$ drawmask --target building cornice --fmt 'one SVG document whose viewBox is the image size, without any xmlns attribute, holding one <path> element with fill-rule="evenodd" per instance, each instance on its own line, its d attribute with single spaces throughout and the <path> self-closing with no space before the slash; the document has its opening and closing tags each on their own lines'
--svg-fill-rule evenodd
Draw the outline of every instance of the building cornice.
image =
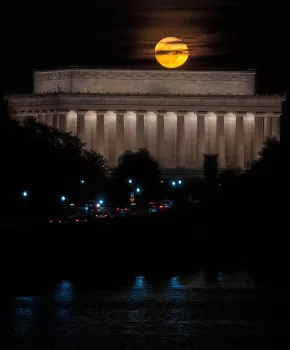
<svg viewBox="0 0 290 350">
<path fill-rule="evenodd" d="M 129 80 L 139 79 L 144 80 L 173 80 L 197 81 L 195 80 L 204 81 L 238 81 L 243 82 L 250 81 L 255 75 L 255 71 L 197 71 L 175 70 L 127 70 L 107 69 L 109 70 L 101 69 L 67 69 L 65 70 L 37 71 L 34 72 L 35 81 L 39 81 L 69 79 L 101 79 L 112 80 L 116 79 Z"/>
<path fill-rule="evenodd" d="M 175 111 L 179 110 L 228 111 L 258 111 L 269 110 L 275 113 L 280 113 L 285 96 L 279 96 L 275 95 L 269 96 L 265 95 L 257 96 L 218 95 L 215 96 L 211 95 L 201 96 L 195 95 L 141 95 L 137 94 L 133 95 L 110 94 L 69 94 L 61 93 L 59 94 L 41 94 L 19 95 L 9 95 L 5 97 L 9 104 L 12 108 L 25 110 L 38 109 L 72 110 L 81 108 L 89 110 L 113 110 L 117 109 L 132 110 L 142 109 L 147 110 L 158 109 Z"/>
</svg>

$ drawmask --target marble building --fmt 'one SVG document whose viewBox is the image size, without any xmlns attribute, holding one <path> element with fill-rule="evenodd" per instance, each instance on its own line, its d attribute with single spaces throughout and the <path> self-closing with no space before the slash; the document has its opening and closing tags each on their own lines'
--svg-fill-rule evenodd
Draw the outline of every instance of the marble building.
<svg viewBox="0 0 290 350">
<path fill-rule="evenodd" d="M 127 150 L 136 150 L 144 146 L 156 157 L 164 169 L 203 169 L 203 153 L 218 153 L 219 167 L 236 166 L 245 168 L 257 155 L 267 137 L 275 135 L 279 138 L 281 106 L 285 96 L 265 96 L 255 95 L 255 71 L 196 71 L 174 70 L 116 70 L 82 69 L 75 66 L 64 70 L 34 71 L 34 92 L 26 95 L 10 95 L 6 96 L 14 117 L 20 119 L 33 115 L 40 121 L 64 130 L 68 130 L 79 136 L 86 143 L 88 148 L 96 150 L 105 156 L 110 166 L 114 166 L 120 154 Z"/>
</svg>

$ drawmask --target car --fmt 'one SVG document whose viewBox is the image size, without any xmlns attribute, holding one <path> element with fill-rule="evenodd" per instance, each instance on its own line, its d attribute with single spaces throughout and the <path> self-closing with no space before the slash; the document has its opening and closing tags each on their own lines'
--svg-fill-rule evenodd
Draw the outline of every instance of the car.
<svg viewBox="0 0 290 350">
<path fill-rule="evenodd" d="M 154 202 L 149 209 L 149 212 L 153 213 L 154 212 L 159 212 L 164 211 L 165 208 L 164 207 L 163 203 L 159 202 Z"/>
<path fill-rule="evenodd" d="M 95 214 L 95 218 L 98 219 L 107 219 L 111 218 L 111 214 L 107 212 L 99 212 Z"/>
</svg>

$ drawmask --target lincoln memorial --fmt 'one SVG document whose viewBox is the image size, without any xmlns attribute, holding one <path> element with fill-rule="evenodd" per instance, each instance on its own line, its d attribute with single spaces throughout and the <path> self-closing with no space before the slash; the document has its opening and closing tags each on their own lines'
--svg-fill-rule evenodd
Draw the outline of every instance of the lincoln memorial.
<svg viewBox="0 0 290 350">
<path fill-rule="evenodd" d="M 218 154 L 219 169 L 231 166 L 245 168 L 257 155 L 267 137 L 280 135 L 280 121 L 281 107 L 284 96 L 255 95 L 255 71 L 197 71 L 175 70 L 117 70 L 83 69 L 75 67 L 63 70 L 34 71 L 34 93 L 22 95 L 8 95 L 6 99 L 15 118 L 20 119 L 33 115 L 39 121 L 63 130 L 71 131 L 83 140 L 89 148 L 104 155 L 110 167 L 116 165 L 118 156 L 127 150 L 136 150 L 140 148 L 146 148 L 158 159 L 162 168 L 170 170 L 174 168 L 198 170 L 203 167 L 203 154 Z"/>
</svg>

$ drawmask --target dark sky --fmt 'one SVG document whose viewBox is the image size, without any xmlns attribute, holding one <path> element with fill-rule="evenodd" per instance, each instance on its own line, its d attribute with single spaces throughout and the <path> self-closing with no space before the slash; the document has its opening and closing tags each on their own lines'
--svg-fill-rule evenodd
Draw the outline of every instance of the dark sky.
<svg viewBox="0 0 290 350">
<path fill-rule="evenodd" d="M 182 39 L 188 44 L 190 51 L 190 59 L 181 69 L 257 69 L 258 74 L 259 92 L 284 92 L 288 78 L 289 56 L 287 51 L 290 41 L 287 37 L 288 25 L 290 18 L 281 0 L 270 0 L 264 3 L 256 0 L 130 0 L 60 1 L 16 2 L 12 1 L 2 6 L 7 22 L 4 29 L 4 63 L 2 63 L 3 91 L 28 91 L 32 89 L 31 83 L 32 69 L 60 67 L 72 65 L 119 68 L 160 68 L 154 57 L 154 47 L 159 40 L 166 36 L 176 36 Z"/>
</svg>

